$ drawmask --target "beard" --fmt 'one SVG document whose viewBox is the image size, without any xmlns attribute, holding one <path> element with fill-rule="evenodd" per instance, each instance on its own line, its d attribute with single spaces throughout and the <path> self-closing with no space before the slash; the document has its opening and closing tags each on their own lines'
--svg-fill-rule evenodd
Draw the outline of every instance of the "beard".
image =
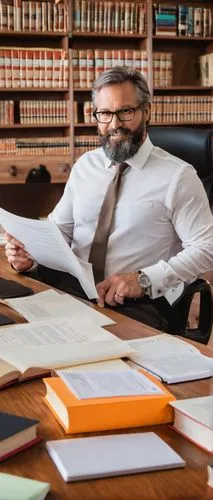
<svg viewBox="0 0 213 500">
<path fill-rule="evenodd" d="M 136 130 L 132 131 L 127 128 L 121 127 L 116 129 L 112 129 L 105 134 L 101 134 L 99 130 L 99 134 L 101 145 L 107 157 L 111 160 L 116 163 L 123 163 L 129 158 L 135 155 L 138 151 L 142 143 L 142 138 L 144 134 L 146 128 L 146 124 L 143 120 Z M 112 140 L 111 137 L 119 132 L 126 135 L 120 139 Z"/>
</svg>

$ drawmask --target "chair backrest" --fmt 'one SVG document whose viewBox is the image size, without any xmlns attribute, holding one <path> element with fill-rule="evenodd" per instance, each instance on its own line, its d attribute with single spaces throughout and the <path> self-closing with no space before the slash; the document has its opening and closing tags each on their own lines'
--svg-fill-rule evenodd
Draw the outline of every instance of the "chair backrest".
<svg viewBox="0 0 213 500">
<path fill-rule="evenodd" d="M 197 128 L 179 127 L 150 126 L 148 131 L 151 140 L 153 144 L 180 158 L 194 166 L 200 179 L 203 183 L 211 206 L 213 205 L 213 131 L 196 129 Z"/>
</svg>

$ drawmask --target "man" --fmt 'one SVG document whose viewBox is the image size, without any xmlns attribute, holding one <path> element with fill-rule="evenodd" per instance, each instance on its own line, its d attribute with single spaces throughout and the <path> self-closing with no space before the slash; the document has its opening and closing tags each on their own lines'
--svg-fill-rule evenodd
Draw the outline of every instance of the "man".
<svg viewBox="0 0 213 500">
<path fill-rule="evenodd" d="M 94 271 L 98 271 L 97 288 L 100 306 L 118 307 L 118 311 L 161 329 L 166 329 L 166 320 L 171 307 L 165 297 L 169 296 L 170 290 L 183 289 L 182 285 L 193 281 L 201 274 L 213 268 L 213 221 L 205 191 L 193 167 L 183 161 L 152 145 L 147 134 L 147 127 L 150 117 L 150 94 L 145 80 L 139 72 L 123 67 L 114 67 L 99 76 L 93 87 L 94 115 L 97 121 L 98 131 L 102 147 L 84 154 L 76 163 L 73 168 L 61 199 L 49 217 L 58 225 L 62 233 L 78 257 L 93 263 Z M 32 260 L 21 244 L 8 235 L 6 250 L 7 259 L 17 271 L 25 271 L 32 266 Z M 65 289 L 73 292 L 70 275 L 66 281 Z M 104 276 L 100 278 L 103 263 Z M 104 239 L 108 230 L 107 244 Z M 98 263 L 102 258 L 102 265 Z"/>
</svg>

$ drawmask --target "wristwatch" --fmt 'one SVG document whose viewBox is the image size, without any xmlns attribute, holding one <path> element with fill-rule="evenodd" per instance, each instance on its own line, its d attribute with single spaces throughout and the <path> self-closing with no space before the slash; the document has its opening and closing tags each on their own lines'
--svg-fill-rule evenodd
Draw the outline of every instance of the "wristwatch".
<svg viewBox="0 0 213 500">
<path fill-rule="evenodd" d="M 152 297 L 151 290 L 151 286 L 152 284 L 150 278 L 142 271 L 138 271 L 138 282 L 139 286 L 143 289 L 145 295 L 147 295 L 151 298 Z"/>
</svg>

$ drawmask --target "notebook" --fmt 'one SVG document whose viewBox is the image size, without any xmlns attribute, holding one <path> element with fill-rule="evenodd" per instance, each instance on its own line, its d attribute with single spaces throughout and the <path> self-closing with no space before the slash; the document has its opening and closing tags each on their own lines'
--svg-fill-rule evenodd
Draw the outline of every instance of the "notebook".
<svg viewBox="0 0 213 500">
<path fill-rule="evenodd" d="M 57 467 L 60 473 L 65 481 L 75 481 L 88 479 L 137 473 L 148 471 L 184 467 L 185 463 L 183 459 L 166 444 L 162 439 L 152 432 L 145 433 L 136 433 L 113 435 L 98 436 L 92 437 L 50 441 L 46 443 L 47 451 Z"/>
</svg>

